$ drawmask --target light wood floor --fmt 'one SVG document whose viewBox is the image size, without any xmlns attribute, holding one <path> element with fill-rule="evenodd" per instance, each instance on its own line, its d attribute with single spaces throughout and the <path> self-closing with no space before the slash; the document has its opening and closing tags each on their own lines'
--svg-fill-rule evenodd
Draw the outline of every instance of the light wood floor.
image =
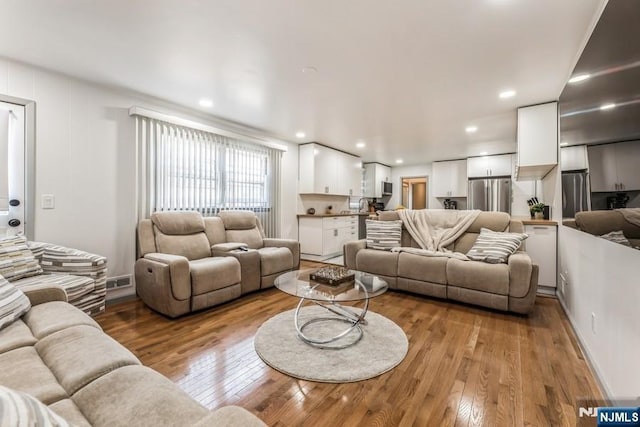
<svg viewBox="0 0 640 427">
<path fill-rule="evenodd" d="M 409 352 L 404 361 L 392 371 L 370 380 L 348 384 L 325 384 L 293 379 L 272 369 L 263 363 L 253 349 L 253 337 L 260 325 L 275 314 L 293 308 L 297 300 L 273 288 L 246 296 L 225 305 L 175 320 L 170 320 L 153 312 L 137 300 L 111 306 L 96 319 L 106 332 L 132 351 L 147 365 L 168 377 L 199 402 L 210 408 L 233 404 L 246 408 L 272 426 L 397 426 L 547 426 L 576 425 L 576 399 L 601 399 L 602 395 L 586 363 L 567 320 L 558 302 L 552 298 L 538 298 L 534 311 L 525 317 L 393 291 L 371 300 L 370 309 L 391 319 L 403 328 L 409 340 Z"/>
</svg>

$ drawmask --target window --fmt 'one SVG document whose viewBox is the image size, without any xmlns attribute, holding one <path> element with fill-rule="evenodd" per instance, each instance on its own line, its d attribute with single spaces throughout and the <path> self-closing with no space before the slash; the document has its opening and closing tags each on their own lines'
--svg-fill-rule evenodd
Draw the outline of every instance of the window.
<svg viewBox="0 0 640 427">
<path fill-rule="evenodd" d="M 278 186 L 281 154 L 279 150 L 229 137 L 143 117 L 137 117 L 137 128 L 140 145 L 142 193 L 142 214 L 147 218 L 153 211 L 182 210 L 198 210 L 205 216 L 216 215 L 220 210 L 237 209 L 254 211 L 260 219 L 267 236 L 277 237 Z"/>
</svg>

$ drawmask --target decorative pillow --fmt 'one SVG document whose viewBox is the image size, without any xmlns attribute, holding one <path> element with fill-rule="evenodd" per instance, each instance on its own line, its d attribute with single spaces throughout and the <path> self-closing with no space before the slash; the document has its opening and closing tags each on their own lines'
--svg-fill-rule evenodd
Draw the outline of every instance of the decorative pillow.
<svg viewBox="0 0 640 427">
<path fill-rule="evenodd" d="M 631 247 L 631 244 L 629 240 L 624 236 L 623 231 L 619 230 L 621 231 L 613 231 L 609 233 L 600 236 L 600 237 L 615 243 L 622 244 L 622 245 Z"/>
<path fill-rule="evenodd" d="M 496 232 L 485 228 L 481 228 L 480 233 L 473 246 L 466 255 L 472 260 L 481 261 L 494 264 L 507 262 L 508 257 L 517 251 L 521 244 L 529 235 L 520 233 Z"/>
<path fill-rule="evenodd" d="M 390 251 L 393 247 L 397 247 L 401 246 L 401 240 L 402 220 L 389 221 L 371 220 L 366 220 L 366 247 L 371 249 L 386 250 Z"/>
<path fill-rule="evenodd" d="M 43 271 L 40 265 L 27 245 L 26 237 L 22 236 L 11 236 L 0 239 L 0 274 L 9 281 L 12 282 L 25 277 L 29 277 L 41 274 Z"/>
<path fill-rule="evenodd" d="M 25 393 L 10 389 L 0 385 L 0 425 L 5 426 L 26 426 L 49 427 L 68 427 L 69 423 L 62 418 L 37 399 Z"/>
<path fill-rule="evenodd" d="M 10 283 L 0 275 L 0 330 L 17 319 L 29 310 L 31 306 L 30 301 L 26 295 L 19 289 Z"/>
</svg>

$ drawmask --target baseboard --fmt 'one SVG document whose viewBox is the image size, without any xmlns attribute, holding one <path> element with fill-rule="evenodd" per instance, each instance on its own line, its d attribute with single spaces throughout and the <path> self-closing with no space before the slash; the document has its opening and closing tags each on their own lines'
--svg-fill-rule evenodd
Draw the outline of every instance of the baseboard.
<svg viewBox="0 0 640 427">
<path fill-rule="evenodd" d="M 605 394 L 604 398 L 609 402 L 615 405 L 617 404 L 609 388 L 603 379 L 604 377 L 602 373 L 585 344 L 585 342 L 577 328 L 575 323 L 566 306 L 563 298 L 558 295 L 558 300 L 566 315 L 573 331 L 577 339 L 580 349 L 585 357 L 590 369 L 594 376 L 601 390 Z"/>
<path fill-rule="evenodd" d="M 536 291 L 537 295 L 546 296 L 556 297 L 556 289 L 555 287 L 551 287 L 541 286 L 539 285 Z"/>
</svg>

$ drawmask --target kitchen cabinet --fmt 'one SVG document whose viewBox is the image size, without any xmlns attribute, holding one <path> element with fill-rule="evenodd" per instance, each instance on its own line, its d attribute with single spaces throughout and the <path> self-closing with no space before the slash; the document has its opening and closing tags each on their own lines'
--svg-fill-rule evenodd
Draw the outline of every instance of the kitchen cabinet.
<svg viewBox="0 0 640 427">
<path fill-rule="evenodd" d="M 543 104 L 518 108 L 517 115 L 517 144 L 516 179 L 542 179 L 558 162 L 558 124 L 557 101 Z"/>
<path fill-rule="evenodd" d="M 557 276 L 556 255 L 557 247 L 556 243 L 557 239 L 557 227 L 553 225 L 524 225 L 525 233 L 529 236 L 525 241 L 525 248 L 533 263 L 539 265 L 539 272 L 538 285 L 555 289 L 557 282 Z"/>
<path fill-rule="evenodd" d="M 364 197 L 377 198 L 382 197 L 382 182 L 390 182 L 391 178 L 391 167 L 378 163 L 364 163 Z"/>
<path fill-rule="evenodd" d="M 318 144 L 304 144 L 299 147 L 299 194 L 324 194 L 348 196 L 357 196 L 361 194 L 361 163 L 358 157 Z"/>
<path fill-rule="evenodd" d="M 593 192 L 631 191 L 640 190 L 640 175 L 637 171 L 640 160 L 640 145 L 635 141 L 629 141 L 627 142 L 589 146 L 587 150 L 589 166 L 591 190 Z"/>
<path fill-rule="evenodd" d="M 301 249 L 301 258 L 312 260 L 321 260 L 330 258 L 342 254 L 343 247 L 346 242 L 358 239 L 358 215 L 350 215 L 346 216 L 316 217 L 299 216 L 299 238 Z"/>
<path fill-rule="evenodd" d="M 432 189 L 433 197 L 440 197 L 444 198 L 451 197 L 467 197 L 467 160 L 457 160 L 453 161 L 432 162 Z"/>
<path fill-rule="evenodd" d="M 512 154 L 505 154 L 503 155 L 497 155 L 477 157 L 472 157 L 467 159 L 467 174 L 468 178 L 489 177 L 494 177 L 511 176 L 512 170 Z"/>
<path fill-rule="evenodd" d="M 561 171 L 570 171 L 583 170 L 588 169 L 587 156 L 587 150 L 585 145 L 579 145 L 573 146 L 561 147 L 561 162 L 560 160 L 561 167 Z"/>
</svg>

